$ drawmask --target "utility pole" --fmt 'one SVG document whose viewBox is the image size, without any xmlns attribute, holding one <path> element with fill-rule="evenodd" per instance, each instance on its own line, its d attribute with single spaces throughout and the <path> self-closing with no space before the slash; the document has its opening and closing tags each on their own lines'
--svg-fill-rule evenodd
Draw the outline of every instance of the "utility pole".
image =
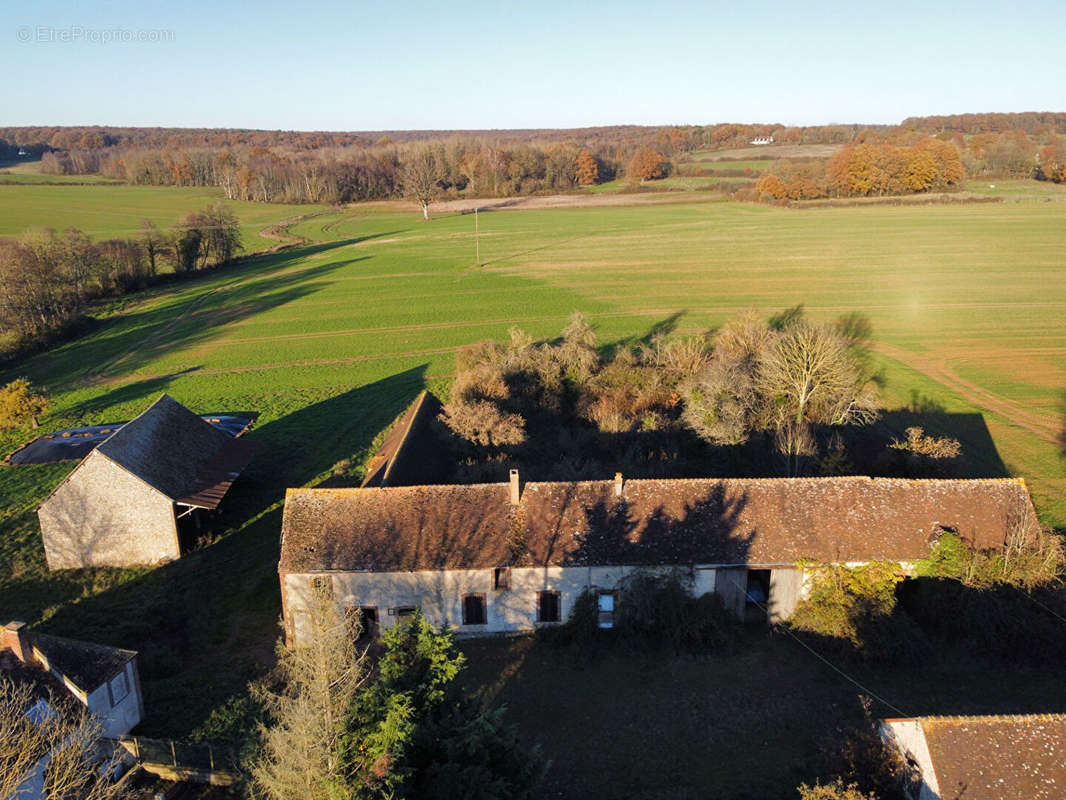
<svg viewBox="0 0 1066 800">
<path fill-rule="evenodd" d="M 475 235 L 476 257 L 476 265 L 480 268 L 480 255 L 479 236 L 478 213 L 478 208 L 475 206 Z"/>
</svg>

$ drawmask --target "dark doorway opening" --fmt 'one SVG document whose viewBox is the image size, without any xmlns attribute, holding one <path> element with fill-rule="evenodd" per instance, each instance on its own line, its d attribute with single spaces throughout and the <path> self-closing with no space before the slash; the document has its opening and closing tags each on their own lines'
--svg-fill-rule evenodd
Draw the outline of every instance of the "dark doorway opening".
<svg viewBox="0 0 1066 800">
<path fill-rule="evenodd" d="M 771 571 L 767 569 L 748 569 L 747 574 L 747 581 L 744 618 L 744 622 L 767 622 L 767 611 L 769 604 Z"/>
<path fill-rule="evenodd" d="M 203 538 L 208 532 L 205 516 L 206 512 L 200 509 L 176 506 L 176 523 L 180 553 L 184 554 L 201 547 Z"/>
</svg>

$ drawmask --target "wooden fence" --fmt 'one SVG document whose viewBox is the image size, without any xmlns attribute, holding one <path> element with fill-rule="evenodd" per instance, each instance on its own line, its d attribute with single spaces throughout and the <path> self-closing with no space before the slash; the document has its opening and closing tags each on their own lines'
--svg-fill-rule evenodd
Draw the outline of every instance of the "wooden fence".
<svg viewBox="0 0 1066 800">
<path fill-rule="evenodd" d="M 238 755 L 234 748 L 203 743 L 194 743 L 136 737 L 122 737 L 115 742 L 130 753 L 143 769 L 166 779 L 193 781 L 218 785 L 231 785 L 238 780 Z"/>
</svg>

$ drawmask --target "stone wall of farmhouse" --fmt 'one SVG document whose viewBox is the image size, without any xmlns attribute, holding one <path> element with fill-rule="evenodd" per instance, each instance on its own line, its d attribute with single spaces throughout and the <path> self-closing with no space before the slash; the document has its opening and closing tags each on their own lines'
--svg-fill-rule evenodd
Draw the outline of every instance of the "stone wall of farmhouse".
<svg viewBox="0 0 1066 800">
<path fill-rule="evenodd" d="M 173 505 L 170 499 L 119 467 L 95 450 L 38 510 L 47 562 L 50 569 L 76 568 L 90 566 L 124 566 L 155 563 L 180 557 Z"/>
<path fill-rule="evenodd" d="M 389 628 L 397 621 L 396 608 L 418 606 L 431 624 L 438 627 L 448 624 L 462 636 L 530 631 L 542 624 L 537 621 L 538 593 L 547 590 L 560 593 L 560 620 L 565 622 L 582 591 L 614 590 L 624 577 L 636 571 L 665 573 L 678 572 L 695 597 L 717 591 L 738 617 L 744 614 L 746 568 L 724 569 L 698 565 L 694 567 L 511 567 L 508 590 L 495 590 L 493 569 L 390 572 L 287 573 L 281 575 L 287 641 L 299 645 L 310 634 L 309 603 L 312 578 L 324 578 L 339 608 L 376 608 L 380 627 Z M 771 578 L 779 576 L 777 594 L 771 587 L 770 612 L 773 621 L 787 618 L 795 607 L 803 583 L 798 569 L 772 569 Z M 487 623 L 482 625 L 462 625 L 462 597 L 471 594 L 485 595 Z"/>
</svg>

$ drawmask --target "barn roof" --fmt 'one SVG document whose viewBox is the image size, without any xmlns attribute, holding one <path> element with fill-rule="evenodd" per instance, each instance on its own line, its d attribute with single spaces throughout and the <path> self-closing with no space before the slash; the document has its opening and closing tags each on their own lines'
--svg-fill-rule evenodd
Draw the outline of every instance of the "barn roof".
<svg viewBox="0 0 1066 800">
<path fill-rule="evenodd" d="M 438 479 L 441 468 L 441 460 L 435 444 L 424 435 L 427 428 L 440 412 L 442 407 L 440 400 L 431 392 L 424 390 L 417 397 L 390 431 L 369 463 L 362 487 L 394 485 L 408 485 Z"/>
<path fill-rule="evenodd" d="M 1030 800 L 1052 800 L 1062 797 L 1066 780 L 1066 714 L 1035 714 L 1031 715 L 991 716 L 928 717 L 917 719 L 924 733 L 940 794 L 945 797 L 965 796 L 966 800 L 998 800 L 1009 797 Z"/>
<path fill-rule="evenodd" d="M 850 478 L 637 480 L 525 484 L 517 505 L 511 505 L 507 484 L 339 489 L 290 489 L 286 496 L 280 571 L 287 572 L 330 570 L 394 571 L 485 568 L 509 563 L 539 565 L 682 564 L 790 564 L 805 558 L 820 561 L 913 560 L 928 556 L 931 539 L 942 529 L 951 529 L 981 548 L 999 548 L 1014 523 L 1033 529 L 1038 524 L 1024 482 L 1011 479 L 963 480 L 913 480 Z"/>
<path fill-rule="evenodd" d="M 164 393 L 156 402 L 135 419 L 125 424 L 95 449 L 103 455 L 179 504 L 205 508 L 215 508 L 236 477 L 249 462 L 255 445 L 243 439 L 237 439 L 210 424 Z"/>
</svg>

